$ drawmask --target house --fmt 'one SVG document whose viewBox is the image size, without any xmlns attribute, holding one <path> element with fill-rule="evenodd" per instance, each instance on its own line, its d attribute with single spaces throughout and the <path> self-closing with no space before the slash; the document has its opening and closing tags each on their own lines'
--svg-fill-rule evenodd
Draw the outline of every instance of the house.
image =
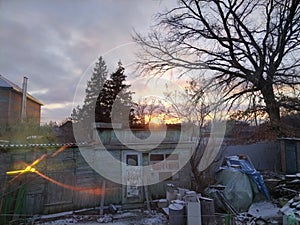
<svg viewBox="0 0 300 225">
<path fill-rule="evenodd" d="M 12 82 L 0 74 L 0 116 L 1 114 L 0 120 L 0 124 L 6 126 L 15 124 L 21 121 L 22 99 L 22 88 Z M 41 116 L 41 106 L 44 104 L 29 94 L 27 92 L 26 97 L 26 118 L 30 119 L 39 124 Z"/>
</svg>

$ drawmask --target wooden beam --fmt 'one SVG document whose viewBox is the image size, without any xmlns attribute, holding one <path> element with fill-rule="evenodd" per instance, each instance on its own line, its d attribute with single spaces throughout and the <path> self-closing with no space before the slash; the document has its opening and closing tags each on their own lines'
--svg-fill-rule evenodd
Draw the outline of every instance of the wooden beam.
<svg viewBox="0 0 300 225">
<path fill-rule="evenodd" d="M 103 215 L 104 213 L 104 206 L 105 192 L 106 184 L 106 180 L 103 180 L 102 187 L 102 192 L 100 204 L 100 215 Z"/>
</svg>

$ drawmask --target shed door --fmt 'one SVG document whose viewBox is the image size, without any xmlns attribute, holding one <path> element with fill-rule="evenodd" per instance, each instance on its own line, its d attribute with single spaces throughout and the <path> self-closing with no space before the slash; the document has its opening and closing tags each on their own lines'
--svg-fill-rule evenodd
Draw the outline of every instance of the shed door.
<svg viewBox="0 0 300 225">
<path fill-rule="evenodd" d="M 142 171 L 140 165 L 141 167 L 141 154 L 140 152 L 130 151 L 126 151 L 128 152 L 123 152 L 123 162 L 124 164 L 122 173 L 123 173 L 124 184 L 126 183 L 127 185 L 123 185 L 123 203 L 134 203 L 141 202 L 143 199 L 143 195 L 141 186 L 142 184 Z"/>
<path fill-rule="evenodd" d="M 286 173 L 289 174 L 294 174 L 298 172 L 297 155 L 297 146 L 295 142 L 287 142 L 285 146 L 286 166 Z"/>
</svg>

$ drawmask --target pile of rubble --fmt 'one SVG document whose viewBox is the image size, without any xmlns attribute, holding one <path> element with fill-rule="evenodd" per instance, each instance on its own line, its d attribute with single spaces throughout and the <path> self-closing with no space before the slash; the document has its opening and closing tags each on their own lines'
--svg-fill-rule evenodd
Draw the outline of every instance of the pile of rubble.
<svg viewBox="0 0 300 225">
<path fill-rule="evenodd" d="M 163 212 L 169 216 L 169 225 L 179 225 L 184 224 L 188 225 L 199 224 L 207 225 L 214 224 L 250 224 L 269 224 L 300 225 L 300 174 L 290 175 L 282 175 L 271 172 L 265 172 L 262 174 L 255 170 L 249 158 L 242 156 L 230 156 L 224 158 L 222 165 L 216 173 L 216 183 L 208 187 L 205 192 L 201 194 L 169 184 L 167 188 L 166 199 L 161 199 L 154 201 Z"/>
<path fill-rule="evenodd" d="M 240 225 L 269 224 L 300 225 L 300 174 L 288 175 L 279 174 L 272 172 L 265 172 L 261 173 L 256 170 L 248 157 L 242 156 L 229 156 L 224 158 L 223 162 L 216 173 L 216 181 L 214 185 L 210 185 L 203 193 L 197 193 L 194 191 L 174 186 L 172 183 L 168 184 L 166 188 L 166 195 L 164 199 L 160 199 L 147 201 L 147 211 L 141 210 L 137 212 L 125 212 L 113 206 L 110 210 L 111 214 L 89 218 L 86 216 L 71 217 L 72 221 L 63 221 L 67 224 L 72 223 L 83 224 L 87 222 L 110 224 L 127 224 L 156 225 L 160 224 L 177 225 L 192 225 L 196 224 L 209 225 L 225 224 L 226 225 L 235 224 Z"/>
<path fill-rule="evenodd" d="M 300 173 L 295 174 L 283 175 L 278 174 L 274 173 L 264 173 L 265 182 L 268 187 L 270 194 L 272 197 L 272 201 L 276 203 L 280 207 L 280 211 L 283 215 L 283 224 L 296 224 L 296 225 L 300 224 Z"/>
<path fill-rule="evenodd" d="M 43 217 L 45 218 L 31 218 L 27 224 L 42 225 L 74 225 L 72 224 L 81 225 L 97 225 L 101 224 L 110 225 L 167 225 L 168 221 L 165 215 L 162 213 L 154 211 L 144 211 L 139 209 L 131 210 L 126 210 L 124 211 L 120 210 L 112 214 L 105 214 L 101 216 L 93 214 L 94 215 L 80 215 L 64 213 L 49 215 Z"/>
<path fill-rule="evenodd" d="M 156 205 L 152 206 L 159 209 L 165 213 L 168 217 L 170 225 L 180 225 L 185 224 L 189 225 L 200 224 L 206 225 L 211 224 L 219 224 L 216 217 L 215 212 L 214 201 L 213 199 L 204 197 L 200 194 L 190 190 L 182 188 L 176 187 L 172 184 L 167 185 L 166 199 L 153 200 L 152 203 Z"/>
</svg>

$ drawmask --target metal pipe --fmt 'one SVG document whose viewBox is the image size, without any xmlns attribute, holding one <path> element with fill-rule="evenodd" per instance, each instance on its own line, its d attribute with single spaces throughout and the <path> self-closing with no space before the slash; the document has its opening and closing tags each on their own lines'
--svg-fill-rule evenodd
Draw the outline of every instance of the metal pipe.
<svg viewBox="0 0 300 225">
<path fill-rule="evenodd" d="M 25 122 L 24 121 L 26 117 L 26 113 L 27 97 L 27 82 L 28 78 L 24 76 L 23 80 L 22 93 L 22 97 L 21 112 L 21 122 Z"/>
</svg>

